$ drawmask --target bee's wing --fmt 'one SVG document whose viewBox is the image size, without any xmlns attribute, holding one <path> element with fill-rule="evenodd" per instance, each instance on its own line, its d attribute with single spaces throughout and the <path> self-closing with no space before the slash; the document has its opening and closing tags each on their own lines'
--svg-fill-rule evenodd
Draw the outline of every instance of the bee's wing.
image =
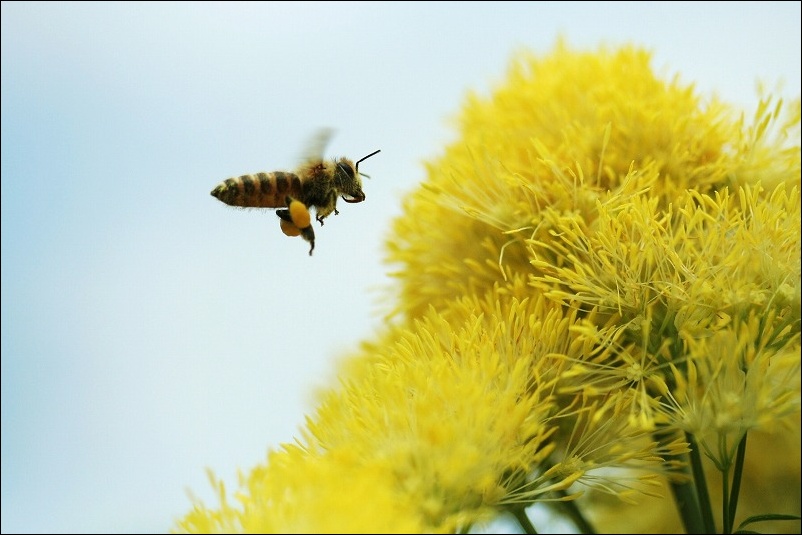
<svg viewBox="0 0 802 535">
<path fill-rule="evenodd" d="M 301 160 L 305 163 L 312 162 L 316 162 L 322 160 L 325 149 L 334 133 L 334 130 L 330 128 L 323 128 L 315 132 L 315 133 L 308 141 L 301 156 Z"/>
</svg>

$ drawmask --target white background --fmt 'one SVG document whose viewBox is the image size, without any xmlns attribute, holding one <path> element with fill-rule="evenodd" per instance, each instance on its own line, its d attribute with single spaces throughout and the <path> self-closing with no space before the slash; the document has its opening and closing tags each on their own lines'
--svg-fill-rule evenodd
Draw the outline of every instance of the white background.
<svg viewBox="0 0 802 535">
<path fill-rule="evenodd" d="M 334 359 L 373 334 L 382 320 L 381 286 L 389 284 L 382 245 L 403 196 L 424 178 L 422 160 L 434 157 L 455 134 L 448 121 L 458 113 L 468 89 L 486 93 L 503 77 L 514 49 L 521 46 L 546 54 L 561 34 L 576 48 L 632 43 L 654 50 L 654 68 L 751 110 L 757 81 L 785 82 L 783 93 L 794 98 L 800 94 L 800 3 L 667 3 L 475 2 L 421 3 L 2 3 L 2 532 L 165 532 L 192 506 L 185 489 L 215 504 L 203 468 L 210 467 L 234 489 L 237 473 L 263 461 L 267 449 L 292 440 L 312 406 L 311 391 L 330 380 Z M 382 152 L 364 163 L 366 203 L 345 205 L 320 228 L 313 258 L 301 240 L 284 238 L 272 212 L 234 210 L 208 195 L 218 182 L 232 175 L 293 168 L 309 136 L 321 126 L 337 129 L 326 155 L 357 158 L 379 148 Z"/>
</svg>

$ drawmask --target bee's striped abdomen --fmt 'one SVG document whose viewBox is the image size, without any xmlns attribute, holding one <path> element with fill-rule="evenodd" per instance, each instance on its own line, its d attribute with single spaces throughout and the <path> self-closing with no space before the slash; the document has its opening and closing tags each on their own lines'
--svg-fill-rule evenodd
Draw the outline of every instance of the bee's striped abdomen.
<svg viewBox="0 0 802 535">
<path fill-rule="evenodd" d="M 210 194 L 230 206 L 274 208 L 286 206 L 285 200 L 288 195 L 300 198 L 302 191 L 301 180 L 297 174 L 285 172 L 278 172 L 266 173 L 262 172 L 254 175 L 244 175 L 227 179 L 214 188 Z"/>
</svg>

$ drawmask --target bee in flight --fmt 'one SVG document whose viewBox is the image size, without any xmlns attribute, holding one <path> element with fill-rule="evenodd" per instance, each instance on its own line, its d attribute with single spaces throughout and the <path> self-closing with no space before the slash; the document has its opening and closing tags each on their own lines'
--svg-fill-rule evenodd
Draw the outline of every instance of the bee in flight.
<svg viewBox="0 0 802 535">
<path fill-rule="evenodd" d="M 315 219 L 323 226 L 323 220 L 332 213 L 339 214 L 336 206 L 338 197 L 349 203 L 358 203 L 365 200 L 358 164 L 381 151 L 377 150 L 360 159 L 356 163 L 344 157 L 328 161 L 323 161 L 322 154 L 332 134 L 332 130 L 322 130 L 310 144 L 303 162 L 295 172 L 277 171 L 243 175 L 226 179 L 211 190 L 211 195 L 228 205 L 239 207 L 268 208 L 280 208 L 276 212 L 279 217 L 282 231 L 289 236 L 302 236 L 310 245 L 310 256 L 314 250 L 315 240 L 309 208 L 314 207 L 316 214 Z"/>
</svg>

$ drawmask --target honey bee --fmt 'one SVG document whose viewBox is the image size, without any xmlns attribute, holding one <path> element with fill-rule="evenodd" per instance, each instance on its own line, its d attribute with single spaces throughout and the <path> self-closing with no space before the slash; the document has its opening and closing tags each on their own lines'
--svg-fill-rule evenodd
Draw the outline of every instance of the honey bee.
<svg viewBox="0 0 802 535">
<path fill-rule="evenodd" d="M 309 208 L 314 207 L 316 214 L 315 218 L 322 226 L 325 218 L 332 213 L 339 214 L 336 206 L 338 197 L 349 203 L 358 203 L 365 200 L 360 174 L 358 164 L 381 151 L 377 150 L 360 159 L 356 163 L 344 157 L 327 161 L 323 161 L 322 154 L 332 135 L 332 130 L 322 130 L 310 144 L 303 162 L 295 172 L 274 171 L 243 175 L 226 179 L 211 190 L 211 195 L 228 205 L 239 207 L 268 208 L 278 208 L 277 213 L 282 231 L 289 236 L 302 236 L 310 245 L 310 256 L 314 248 L 314 235 Z"/>
</svg>

